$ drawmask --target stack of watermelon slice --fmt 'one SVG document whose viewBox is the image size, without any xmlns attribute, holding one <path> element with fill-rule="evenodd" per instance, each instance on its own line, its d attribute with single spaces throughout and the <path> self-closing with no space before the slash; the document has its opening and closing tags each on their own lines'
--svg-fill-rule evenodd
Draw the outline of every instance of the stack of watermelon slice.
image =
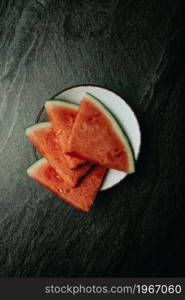
<svg viewBox="0 0 185 300">
<path fill-rule="evenodd" d="M 109 110 L 96 98 L 88 92 L 83 98 L 80 105 L 60 100 L 50 100 L 45 102 L 45 108 L 49 118 L 50 122 L 41 122 L 27 128 L 25 133 L 29 139 L 43 157 L 32 165 L 27 170 L 27 174 L 66 201 L 82 211 L 89 212 L 102 183 L 108 168 L 116 169 L 124 172 L 131 173 L 135 171 L 135 161 L 131 145 L 124 131 Z"/>
</svg>

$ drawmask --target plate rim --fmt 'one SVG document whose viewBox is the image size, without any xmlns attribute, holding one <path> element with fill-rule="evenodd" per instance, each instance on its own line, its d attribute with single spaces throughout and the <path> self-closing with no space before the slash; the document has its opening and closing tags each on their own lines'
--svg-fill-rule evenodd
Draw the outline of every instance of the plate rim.
<svg viewBox="0 0 185 300">
<path fill-rule="evenodd" d="M 50 98 L 48 99 L 54 100 L 60 94 L 74 88 L 83 87 L 97 87 L 105 90 L 114 94 L 124 101 L 125 103 L 129 108 L 133 114 L 137 122 L 139 135 L 139 146 L 137 154 L 135 157 L 135 161 L 136 163 L 138 159 L 141 151 L 142 138 L 141 133 L 141 128 L 137 117 L 133 109 L 127 102 L 123 97 L 122 95 L 118 93 L 113 90 L 102 85 L 92 84 L 76 84 L 78 85 L 73 85 L 64 89 L 63 89 L 58 92 L 53 96 Z M 99 191 L 102 192 L 106 191 L 116 186 L 130 174 L 126 173 L 124 178 L 119 180 L 118 182 L 114 184 L 110 187 L 101 190 L 101 186 Z M 36 118 L 35 123 L 36 124 L 38 123 L 41 116 L 45 109 L 44 105 L 43 105 Z M 36 158 L 36 159 L 40 159 L 39 158 L 36 153 L 36 150 L 33 146 L 33 151 Z M 105 179 L 107 175 L 106 173 L 105 177 Z"/>
</svg>

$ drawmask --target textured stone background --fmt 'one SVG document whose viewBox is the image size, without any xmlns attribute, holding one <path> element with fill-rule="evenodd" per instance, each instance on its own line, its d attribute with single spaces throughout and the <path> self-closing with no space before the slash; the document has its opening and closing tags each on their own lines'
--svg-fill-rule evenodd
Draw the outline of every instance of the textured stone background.
<svg viewBox="0 0 185 300">
<path fill-rule="evenodd" d="M 184 133 L 185 129 L 185 72 L 184 1 L 176 0 L 125 0 L 87 1 L 57 0 L 45 1 L 1 0 L 0 7 L 0 195 L 0 277 L 76 276 L 185 276 L 185 266 L 184 251 L 185 247 L 184 170 L 183 158 L 185 151 Z M 32 148 L 24 135 L 24 128 L 33 123 L 45 100 L 64 88 L 81 83 L 89 83 L 103 85 L 113 89 L 124 96 L 137 114 L 142 128 L 142 147 L 136 173 L 111 190 L 100 193 L 90 214 L 85 214 L 74 209 L 27 177 L 25 170 L 34 160 Z"/>
</svg>

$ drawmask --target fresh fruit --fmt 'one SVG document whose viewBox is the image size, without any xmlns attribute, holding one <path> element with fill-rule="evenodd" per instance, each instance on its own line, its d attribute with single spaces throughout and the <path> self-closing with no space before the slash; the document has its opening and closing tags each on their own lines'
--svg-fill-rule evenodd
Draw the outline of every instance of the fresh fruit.
<svg viewBox="0 0 185 300">
<path fill-rule="evenodd" d="M 74 157 L 72 157 L 69 155 L 65 154 L 66 150 L 66 146 L 76 117 L 78 112 L 79 106 L 76 104 L 68 102 L 61 100 L 49 100 L 45 102 L 45 108 L 47 112 L 49 118 L 51 122 L 59 143 L 63 151 L 68 164 L 70 169 L 74 169 L 81 165 L 85 163 L 85 161 Z"/>
<path fill-rule="evenodd" d="M 67 163 L 64 155 L 60 147 L 57 139 L 53 130 L 50 122 L 41 122 L 43 123 L 38 123 L 32 126 L 27 128 L 25 132 L 29 139 L 39 152 L 46 158 L 49 163 L 62 178 L 71 186 L 75 186 L 78 182 L 92 166 L 92 163 L 87 163 L 75 170 L 70 170 Z"/>
<path fill-rule="evenodd" d="M 129 173 L 135 172 L 135 164 L 133 152 L 127 136 L 115 118 L 105 106 L 96 98 L 87 92 L 82 101 L 70 135 L 66 153 L 84 160 L 91 161 L 109 168 L 115 169 Z"/>
<path fill-rule="evenodd" d="M 77 187 L 72 188 L 68 185 L 64 181 L 49 164 L 44 157 L 36 162 L 27 169 L 27 174 L 31 177 L 62 198 L 77 208 L 86 212 L 89 211 L 95 199 L 97 193 L 100 187 L 106 172 L 106 168 L 101 166 L 97 166 L 93 167 L 86 177 L 81 181 Z"/>
</svg>

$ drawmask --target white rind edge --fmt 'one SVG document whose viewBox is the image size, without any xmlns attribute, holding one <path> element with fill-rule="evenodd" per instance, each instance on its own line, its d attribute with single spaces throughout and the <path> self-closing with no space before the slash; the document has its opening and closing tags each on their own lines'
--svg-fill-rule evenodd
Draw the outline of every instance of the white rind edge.
<svg viewBox="0 0 185 300">
<path fill-rule="evenodd" d="M 31 134 L 33 131 L 44 128 L 50 128 L 52 127 L 51 122 L 42 122 L 35 124 L 27 128 L 26 127 L 25 134 L 27 135 Z"/>
<path fill-rule="evenodd" d="M 28 167 L 27 171 L 26 169 L 28 175 L 31 177 L 32 177 L 32 175 L 36 169 L 37 169 L 44 164 L 48 162 L 47 161 L 45 158 L 42 158 L 40 159 L 34 163 L 29 167 Z"/>
<path fill-rule="evenodd" d="M 47 100 L 44 105 L 46 109 L 50 107 L 51 106 L 55 105 L 63 107 L 69 107 L 77 110 L 79 109 L 79 105 L 74 103 L 69 102 L 61 100 Z"/>
<path fill-rule="evenodd" d="M 106 110 L 106 106 L 100 102 L 101 101 L 97 99 L 92 95 L 88 93 L 86 93 L 85 96 L 86 97 L 96 105 L 107 117 L 111 122 L 113 125 L 113 127 L 117 133 L 118 133 L 121 138 L 123 142 L 126 146 L 128 151 L 127 150 L 129 157 L 129 161 L 130 161 L 132 166 L 132 170 L 130 173 L 136 172 L 135 171 L 135 161 L 133 152 L 130 145 L 129 144 L 127 137 L 125 136 L 123 131 L 119 125 L 115 117 L 109 112 L 108 107 Z"/>
</svg>

